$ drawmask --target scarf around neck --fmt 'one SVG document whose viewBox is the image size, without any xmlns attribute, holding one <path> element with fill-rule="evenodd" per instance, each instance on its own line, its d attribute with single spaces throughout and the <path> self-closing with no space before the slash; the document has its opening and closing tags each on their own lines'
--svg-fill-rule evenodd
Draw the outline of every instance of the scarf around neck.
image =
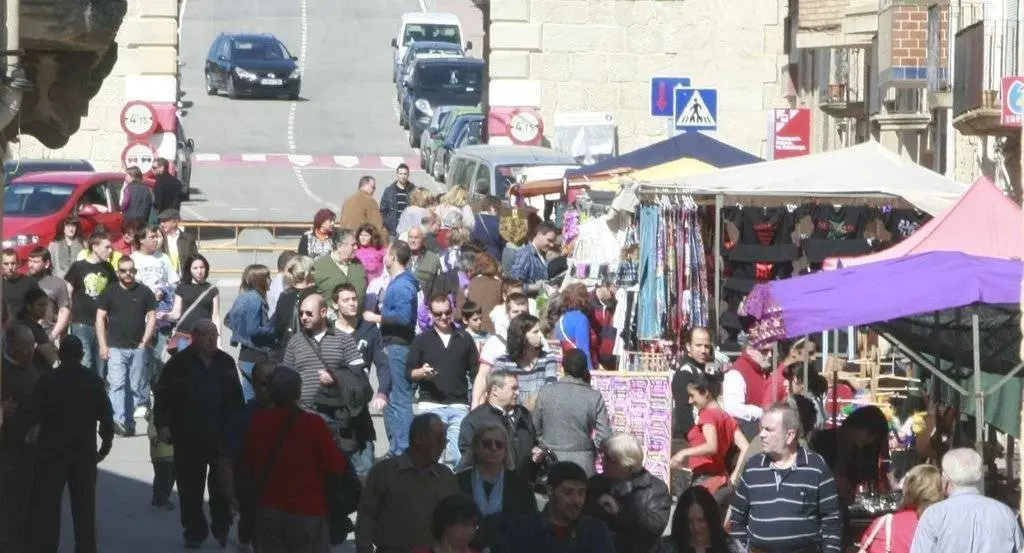
<svg viewBox="0 0 1024 553">
<path fill-rule="evenodd" d="M 502 511 L 503 499 L 504 472 L 500 473 L 489 495 L 485 492 L 484 485 L 484 480 L 478 469 L 474 468 L 472 474 L 472 484 L 473 498 L 475 502 L 480 509 L 483 516 L 499 513 Z"/>
</svg>

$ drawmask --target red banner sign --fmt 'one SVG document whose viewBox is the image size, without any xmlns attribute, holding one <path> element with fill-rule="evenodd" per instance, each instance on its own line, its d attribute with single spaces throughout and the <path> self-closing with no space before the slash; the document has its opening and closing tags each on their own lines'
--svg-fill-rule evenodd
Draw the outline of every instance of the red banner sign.
<svg viewBox="0 0 1024 553">
<path fill-rule="evenodd" d="M 769 159 L 784 159 L 808 155 L 810 151 L 810 129 L 811 113 L 809 108 L 777 108 L 769 111 Z"/>
</svg>

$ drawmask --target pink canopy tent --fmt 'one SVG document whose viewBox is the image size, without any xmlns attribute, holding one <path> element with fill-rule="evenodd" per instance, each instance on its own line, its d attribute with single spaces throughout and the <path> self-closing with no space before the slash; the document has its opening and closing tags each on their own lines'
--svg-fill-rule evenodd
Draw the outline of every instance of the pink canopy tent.
<svg viewBox="0 0 1024 553">
<path fill-rule="evenodd" d="M 863 256 L 844 258 L 829 258 L 823 266 L 827 269 L 845 268 L 927 252 L 942 251 L 962 252 L 973 256 L 1003 259 L 1024 259 L 1024 217 L 1019 206 L 1005 196 L 988 178 L 981 178 L 972 185 L 956 202 L 904 240 L 882 251 Z"/>
</svg>

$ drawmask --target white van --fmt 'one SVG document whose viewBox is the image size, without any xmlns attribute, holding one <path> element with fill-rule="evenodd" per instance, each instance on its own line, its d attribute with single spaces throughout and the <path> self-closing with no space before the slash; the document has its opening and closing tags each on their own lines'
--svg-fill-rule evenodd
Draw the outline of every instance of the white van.
<svg viewBox="0 0 1024 553">
<path fill-rule="evenodd" d="M 402 15 L 397 37 L 391 40 L 391 45 L 394 50 L 393 57 L 393 82 L 397 82 L 397 70 L 399 62 L 404 58 L 408 44 L 417 41 L 443 42 L 462 45 L 463 37 L 463 32 L 460 20 L 456 15 L 448 13 L 434 13 L 410 12 Z M 464 48 L 467 52 L 473 48 L 472 42 L 467 42 Z"/>
</svg>

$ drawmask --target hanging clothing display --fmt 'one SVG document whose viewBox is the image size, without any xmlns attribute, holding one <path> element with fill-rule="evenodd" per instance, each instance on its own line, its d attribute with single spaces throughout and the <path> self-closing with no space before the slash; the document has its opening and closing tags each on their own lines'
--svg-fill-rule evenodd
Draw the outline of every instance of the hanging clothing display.
<svg viewBox="0 0 1024 553">
<path fill-rule="evenodd" d="M 813 227 L 811 234 L 802 241 L 801 245 L 811 270 L 818 270 L 825 259 L 831 257 L 848 257 L 866 254 L 872 251 L 872 246 L 864 237 L 864 233 L 872 216 L 871 209 L 866 206 L 851 206 L 811 203 L 801 207 L 802 213 L 810 217 Z"/>
<path fill-rule="evenodd" d="M 891 235 L 891 242 L 896 243 L 902 241 L 918 230 L 923 225 L 927 223 L 932 217 L 928 214 L 916 209 L 884 209 L 882 218 L 886 229 Z"/>
<path fill-rule="evenodd" d="M 687 330 L 695 326 L 707 326 L 709 317 L 709 294 L 707 260 L 700 213 L 695 203 L 687 197 L 677 197 L 672 201 L 663 200 L 642 205 L 639 211 L 639 306 L 637 336 L 639 340 L 656 340 L 667 339 L 677 344 L 682 342 Z"/>
</svg>

